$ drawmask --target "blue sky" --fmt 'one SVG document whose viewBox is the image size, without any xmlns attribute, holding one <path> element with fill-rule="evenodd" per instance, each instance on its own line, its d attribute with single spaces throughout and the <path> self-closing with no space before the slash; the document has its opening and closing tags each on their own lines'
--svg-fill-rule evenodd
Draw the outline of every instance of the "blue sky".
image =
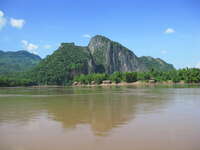
<svg viewBox="0 0 200 150">
<path fill-rule="evenodd" d="M 172 64 L 177 68 L 200 66 L 200 0 L 167 0 L 163 1 L 159 0 L 89 0 L 10 0 L 0 0 L 0 49 L 6 51 L 15 51 L 24 49 L 44 57 L 56 50 L 61 42 L 74 42 L 78 45 L 87 45 L 91 36 L 98 34 L 106 36 L 115 41 L 117 41 L 133 51 L 138 56 L 148 56 L 159 57 Z"/>
</svg>

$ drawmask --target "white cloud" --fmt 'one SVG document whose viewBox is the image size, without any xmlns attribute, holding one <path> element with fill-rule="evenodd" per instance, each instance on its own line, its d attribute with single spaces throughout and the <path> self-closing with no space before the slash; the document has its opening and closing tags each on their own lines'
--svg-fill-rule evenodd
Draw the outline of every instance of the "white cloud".
<svg viewBox="0 0 200 150">
<path fill-rule="evenodd" d="M 48 44 L 43 46 L 45 49 L 50 49 L 52 46 Z"/>
<path fill-rule="evenodd" d="M 162 50 L 161 53 L 163 54 L 167 54 L 167 51 L 166 50 Z"/>
<path fill-rule="evenodd" d="M 200 63 L 199 61 L 195 67 L 197 68 L 200 68 Z"/>
<path fill-rule="evenodd" d="M 173 28 L 168 28 L 163 32 L 166 34 L 172 34 L 176 32 Z"/>
<path fill-rule="evenodd" d="M 5 19 L 3 11 L 0 10 L 0 31 L 6 24 L 6 17 Z"/>
<path fill-rule="evenodd" d="M 34 44 L 27 42 L 29 41 L 23 40 L 21 42 L 23 46 L 23 48 L 31 53 L 36 54 L 37 54 L 37 52 L 38 46 Z"/>
<path fill-rule="evenodd" d="M 3 17 L 4 15 L 3 11 L 0 10 L 0 17 Z"/>
<path fill-rule="evenodd" d="M 25 46 L 27 46 L 28 45 L 28 41 L 24 40 L 22 40 L 21 43 Z"/>
<path fill-rule="evenodd" d="M 10 21 L 11 26 L 17 28 L 21 29 L 24 25 L 25 24 L 25 20 L 21 19 L 17 19 L 11 18 Z"/>
<path fill-rule="evenodd" d="M 82 35 L 82 37 L 87 38 L 91 38 L 91 35 L 87 34 L 83 34 L 85 35 Z"/>
</svg>

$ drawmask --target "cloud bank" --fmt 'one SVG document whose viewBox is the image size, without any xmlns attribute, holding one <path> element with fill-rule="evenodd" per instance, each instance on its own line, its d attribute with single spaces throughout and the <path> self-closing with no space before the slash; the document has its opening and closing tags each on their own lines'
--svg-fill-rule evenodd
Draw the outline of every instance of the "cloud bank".
<svg viewBox="0 0 200 150">
<path fill-rule="evenodd" d="M 166 34 L 172 34 L 176 32 L 173 28 L 168 28 L 163 32 Z"/>
<path fill-rule="evenodd" d="M 10 21 L 10 25 L 15 28 L 21 29 L 24 25 L 25 24 L 25 20 L 21 19 L 17 19 L 11 18 Z"/>
<path fill-rule="evenodd" d="M 91 35 L 87 34 L 83 34 L 85 35 L 82 35 L 82 37 L 87 38 L 91 38 Z"/>
<path fill-rule="evenodd" d="M 10 18 L 10 20 L 8 24 L 12 27 L 20 29 L 23 28 L 24 24 L 25 24 L 25 20 L 23 19 Z M 0 10 L 0 30 L 4 28 L 6 26 L 7 22 L 8 18 L 7 20 L 7 16 L 6 18 L 4 12 Z"/>
<path fill-rule="evenodd" d="M 39 54 L 37 53 L 38 45 L 33 44 L 28 42 L 29 41 L 23 40 L 21 42 L 23 46 L 23 48 L 29 52 L 35 54 Z"/>
<path fill-rule="evenodd" d="M 0 10 L 0 31 L 6 24 L 6 17 L 5 19 L 3 11 Z"/>
</svg>

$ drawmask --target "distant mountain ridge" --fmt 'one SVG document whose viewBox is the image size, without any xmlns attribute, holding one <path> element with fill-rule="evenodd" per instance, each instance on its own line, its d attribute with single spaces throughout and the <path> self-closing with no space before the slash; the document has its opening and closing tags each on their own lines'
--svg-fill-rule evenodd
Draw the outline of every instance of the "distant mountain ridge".
<svg viewBox="0 0 200 150">
<path fill-rule="evenodd" d="M 148 69 L 149 70 L 154 69 L 160 71 L 168 71 L 175 70 L 174 66 L 171 64 L 169 64 L 163 60 L 159 58 L 154 58 L 150 56 L 141 56 L 143 57 L 139 57 L 141 63 L 143 63 Z"/>
<path fill-rule="evenodd" d="M 99 35 L 95 35 L 97 36 L 92 37 L 88 45 L 84 47 L 82 46 L 77 46 L 73 43 L 62 43 L 58 49 L 51 55 L 42 60 L 32 71 L 32 75 L 38 83 L 43 84 L 63 84 L 68 81 L 73 79 L 74 76 L 79 74 L 100 73 L 105 73 L 110 74 L 116 72 L 125 72 L 144 71 L 148 71 L 152 69 L 159 71 L 168 71 L 176 69 L 171 65 L 160 59 L 150 58 L 145 56 L 141 57 L 137 57 L 133 52 L 119 43 L 113 41 L 106 37 Z"/>
<path fill-rule="evenodd" d="M 41 60 L 41 58 L 37 55 L 30 53 L 24 50 L 13 52 L 15 51 L 9 51 L 7 52 L 0 50 L 0 74 L 5 74 L 13 72 L 19 72 L 26 71 L 32 68 L 38 64 Z"/>
</svg>

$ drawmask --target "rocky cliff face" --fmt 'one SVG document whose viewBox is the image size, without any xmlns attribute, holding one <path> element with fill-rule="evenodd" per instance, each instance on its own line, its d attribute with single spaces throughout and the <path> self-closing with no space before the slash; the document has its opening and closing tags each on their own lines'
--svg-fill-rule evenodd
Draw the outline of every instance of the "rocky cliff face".
<svg viewBox="0 0 200 150">
<path fill-rule="evenodd" d="M 147 69 L 144 64 L 140 63 L 140 61 L 136 55 L 131 51 L 125 47 L 120 44 L 109 39 L 103 36 L 98 35 L 94 37 L 93 37 L 90 42 L 88 46 L 89 51 L 90 51 L 93 58 L 94 62 L 96 65 L 96 71 L 99 72 L 112 73 L 117 71 L 122 72 L 139 71 L 143 71 L 147 70 Z"/>
</svg>

